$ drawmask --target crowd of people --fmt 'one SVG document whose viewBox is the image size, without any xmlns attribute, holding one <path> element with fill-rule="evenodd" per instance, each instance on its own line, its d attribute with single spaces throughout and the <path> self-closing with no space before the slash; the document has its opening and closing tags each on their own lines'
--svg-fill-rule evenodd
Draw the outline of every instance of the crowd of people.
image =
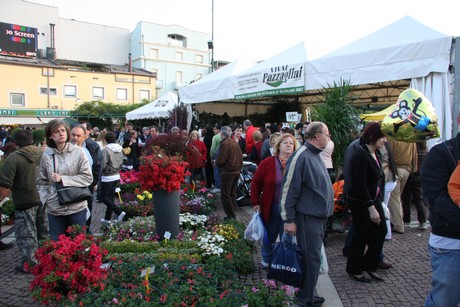
<svg viewBox="0 0 460 307">
<path fill-rule="evenodd" d="M 254 210 L 260 213 L 269 238 L 261 247 L 262 267 L 268 268 L 273 244 L 285 233 L 296 236 L 298 246 L 302 251 L 303 281 L 296 298 L 301 306 L 320 306 L 325 298 L 317 297 L 315 289 L 319 274 L 321 251 L 328 221 L 333 214 L 334 202 L 333 182 L 338 171 L 333 164 L 334 145 L 328 126 L 322 122 L 300 123 L 293 128 L 267 123 L 259 128 L 253 126 L 249 119 L 232 125 L 209 125 L 189 132 L 173 127 L 167 134 L 181 137 L 185 150 L 184 158 L 190 165 L 190 182 L 200 182 L 215 193 L 219 193 L 226 219 L 235 219 L 237 184 L 244 160 L 255 164 L 250 200 Z M 422 231 L 428 228 L 425 207 L 430 206 L 432 232 L 429 243 L 433 269 L 432 287 L 425 306 L 449 306 L 460 301 L 460 297 L 451 294 L 459 277 L 456 262 L 460 248 L 460 185 L 458 161 L 460 161 L 460 136 L 436 146 L 427 154 L 426 142 L 408 143 L 386 138 L 379 122 L 371 122 L 364 128 L 361 135 L 348 146 L 343 162 L 344 198 L 352 219 L 343 251 L 348 260 L 345 270 L 355 281 L 364 283 L 383 282 L 384 278 L 377 273 L 377 269 L 389 269 L 393 266 L 384 259 L 384 243 L 391 238 L 391 234 L 403 235 L 406 227 L 412 227 L 410 208 L 413 203 L 417 211 L 418 229 Z M 128 122 L 122 131 L 93 128 L 86 122 L 71 128 L 62 120 L 52 120 L 45 127 L 45 143 L 40 148 L 32 144 L 32 132 L 26 129 L 16 132 L 13 139 L 1 130 L 2 149 L 9 158 L 5 160 L 0 176 L 0 199 L 11 194 L 16 208 L 16 239 L 21 252 L 21 262 L 16 270 L 23 271 L 24 262 L 34 263 L 33 254 L 39 241 L 48 236 L 56 241 L 69 225 L 90 226 L 91 201 L 83 201 L 63 206 L 59 204 L 55 184 L 88 187 L 98 200 L 107 206 L 104 220 L 111 220 L 113 212 L 121 222 L 126 214 L 114 203 L 114 196 L 123 168 L 138 171 L 143 152 L 155 138 L 163 135 L 155 125 L 137 130 Z M 27 175 L 27 180 L 17 180 L 18 173 Z"/>
</svg>

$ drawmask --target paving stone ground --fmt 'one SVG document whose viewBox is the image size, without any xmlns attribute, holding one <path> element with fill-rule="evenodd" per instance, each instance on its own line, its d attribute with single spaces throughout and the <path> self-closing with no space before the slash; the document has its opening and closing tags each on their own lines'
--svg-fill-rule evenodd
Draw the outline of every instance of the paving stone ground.
<svg viewBox="0 0 460 307">
<path fill-rule="evenodd" d="M 373 282 L 369 284 L 358 283 L 350 278 L 345 271 L 346 259 L 342 254 L 342 249 L 347 233 L 328 233 L 325 243 L 329 266 L 329 273 L 320 278 L 319 295 L 326 296 L 326 301 L 323 307 L 356 306 L 393 306 L 397 307 L 422 306 L 430 288 L 431 270 L 427 245 L 430 230 L 423 231 L 413 228 L 406 227 L 406 231 L 403 235 L 393 234 L 392 241 L 386 241 L 384 247 L 385 259 L 394 265 L 392 269 L 378 272 L 385 278 L 385 282 Z M 33 301 L 28 289 L 33 276 L 15 272 L 14 267 L 18 264 L 19 254 L 17 246 L 8 250 L 0 251 L 0 306 L 42 306 Z M 248 282 L 256 282 L 266 278 L 266 271 L 260 268 L 259 264 L 261 260 L 259 248 L 253 256 L 256 271 L 248 276 L 241 277 Z M 94 205 L 92 229 L 93 233 L 98 233 L 105 206 L 98 203 Z M 248 207 L 242 207 L 237 210 L 237 219 L 247 224 L 252 216 L 252 209 Z M 5 240 L 10 240 L 14 235 L 10 234 Z M 218 213 L 223 215 L 222 209 L 219 207 Z M 411 220 L 417 220 L 414 215 Z M 412 209 L 413 215 L 416 209 Z M 333 281 L 329 285 L 328 281 Z"/>
</svg>

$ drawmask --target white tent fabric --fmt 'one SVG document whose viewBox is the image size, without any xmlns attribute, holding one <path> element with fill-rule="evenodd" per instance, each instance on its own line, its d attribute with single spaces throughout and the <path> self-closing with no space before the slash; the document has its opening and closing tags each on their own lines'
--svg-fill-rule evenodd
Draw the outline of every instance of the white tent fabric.
<svg viewBox="0 0 460 307">
<path fill-rule="evenodd" d="M 189 104 L 192 103 L 199 103 L 232 99 L 234 96 L 234 89 L 230 77 L 254 65 L 254 61 L 249 59 L 239 59 L 219 69 L 197 81 L 185 87 L 179 89 L 179 95 L 181 102 Z"/>
<path fill-rule="evenodd" d="M 306 42 L 300 42 L 292 47 L 274 56 L 255 65 L 231 78 L 232 80 L 235 92 L 235 98 L 245 99 L 284 94 L 294 94 L 304 92 L 305 76 L 305 64 L 307 60 Z"/>
<path fill-rule="evenodd" d="M 338 80 L 340 78 L 350 80 L 352 85 L 424 77 L 433 72 L 447 72 L 449 64 L 452 38 L 436 31 L 408 16 L 332 53 L 308 63 L 306 75 L 306 89 L 320 89 Z"/>
<path fill-rule="evenodd" d="M 405 79 L 411 79 L 411 87 L 420 91 L 433 103 L 440 123 L 440 131 L 444 140 L 452 137 L 452 119 L 449 92 L 449 84 L 447 76 L 450 60 L 450 53 L 452 42 L 452 38 L 436 31 L 407 16 L 402 19 L 336 51 L 306 64 L 306 90 L 317 90 L 332 84 L 340 79 L 349 80 L 352 85 L 356 85 Z"/>
<path fill-rule="evenodd" d="M 176 94 L 172 92 L 168 92 L 152 102 L 132 111 L 128 112 L 126 115 L 126 120 L 133 120 L 153 118 L 168 117 L 170 112 L 178 103 L 178 99 Z"/>
<path fill-rule="evenodd" d="M 410 87 L 424 93 L 425 97 L 432 102 L 435 109 L 438 120 L 438 125 L 441 136 L 441 140 L 444 140 L 452 138 L 452 106 L 450 102 L 449 86 L 448 75 L 447 73 L 430 73 L 428 76 L 420 78 L 415 78 L 411 80 Z M 434 146 L 439 139 L 428 140 L 428 148 Z"/>
</svg>

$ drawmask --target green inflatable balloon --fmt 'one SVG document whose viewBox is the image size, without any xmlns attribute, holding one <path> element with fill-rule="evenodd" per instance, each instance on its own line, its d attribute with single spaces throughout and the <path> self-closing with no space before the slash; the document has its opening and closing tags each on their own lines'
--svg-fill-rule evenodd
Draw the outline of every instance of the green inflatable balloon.
<svg viewBox="0 0 460 307">
<path fill-rule="evenodd" d="M 416 142 L 423 141 L 440 136 L 438 126 L 438 120 L 432 103 L 420 92 L 414 89 L 407 89 L 399 95 L 398 99 L 392 112 L 385 117 L 382 122 L 382 132 L 388 137 L 390 137 L 398 141 L 411 142 Z"/>
</svg>

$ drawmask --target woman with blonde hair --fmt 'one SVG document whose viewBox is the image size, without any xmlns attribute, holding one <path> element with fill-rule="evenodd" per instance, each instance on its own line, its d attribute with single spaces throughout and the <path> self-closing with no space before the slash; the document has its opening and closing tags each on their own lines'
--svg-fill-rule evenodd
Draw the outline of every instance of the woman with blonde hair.
<svg viewBox="0 0 460 307">
<path fill-rule="evenodd" d="M 106 129 L 102 129 L 104 130 L 100 131 L 97 137 L 96 141 L 100 147 L 101 150 L 103 150 L 107 145 L 108 144 L 105 138 L 106 133 L 107 135 L 107 131 Z"/>
<path fill-rule="evenodd" d="M 262 267 L 266 268 L 268 265 L 268 260 L 272 244 L 276 242 L 277 237 L 283 233 L 284 225 L 280 212 L 280 205 L 281 189 L 283 181 L 283 174 L 287 161 L 294 151 L 298 150 L 299 144 L 293 135 L 286 133 L 278 137 L 274 146 L 273 155 L 263 160 L 258 167 L 251 184 L 251 201 L 254 211 L 259 211 L 267 231 L 268 237 L 268 242 L 264 242 L 262 248 Z"/>
<path fill-rule="evenodd" d="M 254 144 L 251 150 L 250 156 L 250 160 L 258 165 L 260 164 L 261 160 L 261 151 L 263 143 L 263 141 L 262 143 L 263 137 L 262 133 L 258 130 L 253 132 L 252 137 Z"/>
</svg>

